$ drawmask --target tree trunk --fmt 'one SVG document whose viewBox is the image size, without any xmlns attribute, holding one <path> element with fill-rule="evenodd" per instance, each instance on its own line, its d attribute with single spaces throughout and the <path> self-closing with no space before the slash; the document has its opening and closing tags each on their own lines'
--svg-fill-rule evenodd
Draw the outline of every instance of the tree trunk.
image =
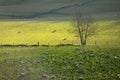
<svg viewBox="0 0 120 80">
<path fill-rule="evenodd" d="M 85 46 L 86 44 L 86 37 L 82 36 L 80 36 L 80 41 L 82 42 L 80 42 L 82 46 Z"/>
<path fill-rule="evenodd" d="M 81 45 L 85 46 L 86 44 L 86 40 L 85 40 L 81 42 Z"/>
</svg>

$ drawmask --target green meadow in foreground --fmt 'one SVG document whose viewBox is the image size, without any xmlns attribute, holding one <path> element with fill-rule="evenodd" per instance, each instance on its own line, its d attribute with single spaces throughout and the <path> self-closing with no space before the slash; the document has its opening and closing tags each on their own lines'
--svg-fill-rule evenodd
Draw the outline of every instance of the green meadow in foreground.
<svg viewBox="0 0 120 80">
<path fill-rule="evenodd" d="M 120 78 L 120 51 L 119 47 L 102 47 L 88 46 L 84 47 L 72 46 L 46 47 L 41 47 L 21 47 L 7 48 L 1 47 L 0 50 L 0 80 L 81 80 L 77 78 L 84 78 L 84 80 L 119 80 Z"/>
</svg>

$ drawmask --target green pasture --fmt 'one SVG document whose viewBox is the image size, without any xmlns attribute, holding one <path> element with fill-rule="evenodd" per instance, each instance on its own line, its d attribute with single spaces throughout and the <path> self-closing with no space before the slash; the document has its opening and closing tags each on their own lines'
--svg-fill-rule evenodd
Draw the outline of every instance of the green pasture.
<svg viewBox="0 0 120 80">
<path fill-rule="evenodd" d="M 89 46 L 83 47 L 85 48 L 74 46 L 62 46 L 60 47 L 24 47 L 4 48 L 0 47 L 0 80 L 78 80 L 79 77 L 81 77 L 85 79 L 86 80 L 119 80 L 120 68 L 119 70 L 120 64 L 120 54 L 119 56 L 120 51 L 119 47 L 114 47 L 110 46 L 104 47 L 106 46 L 101 47 Z"/>
<path fill-rule="evenodd" d="M 71 43 L 75 44 L 79 44 L 79 38 L 77 38 L 75 33 L 73 31 L 71 21 L 42 21 L 38 20 L 22 21 L 12 20 L 14 21 L 0 21 L 0 43 L 5 44 L 27 44 L 36 44 L 38 41 L 41 44 L 48 44 L 53 45 L 62 43 L 65 44 L 71 44 Z M 95 35 L 90 36 L 87 41 L 88 45 L 90 44 L 94 44 L 96 42 L 98 44 L 105 44 L 107 43 L 111 45 L 114 44 L 114 45 L 119 44 L 120 40 L 120 36 L 119 38 L 120 32 L 120 21 L 118 20 L 109 20 L 107 21 L 96 21 L 95 24 L 97 25 L 97 29 Z M 52 31 L 57 30 L 54 32 Z M 67 38 L 66 39 L 66 40 L 63 39 Z"/>
</svg>

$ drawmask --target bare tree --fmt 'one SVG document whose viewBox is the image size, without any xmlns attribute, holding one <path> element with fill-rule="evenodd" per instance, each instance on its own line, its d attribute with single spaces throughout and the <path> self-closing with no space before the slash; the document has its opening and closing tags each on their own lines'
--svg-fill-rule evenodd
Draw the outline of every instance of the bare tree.
<svg viewBox="0 0 120 80">
<path fill-rule="evenodd" d="M 92 17 L 88 16 L 87 17 L 83 16 L 82 16 L 80 12 L 76 12 L 74 17 L 72 21 L 73 27 L 75 32 L 76 32 L 78 38 L 79 36 L 80 42 L 80 44 L 84 46 L 86 45 L 86 43 L 88 36 L 89 36 L 95 33 L 96 29 L 96 26 L 94 24 L 94 19 Z"/>
</svg>

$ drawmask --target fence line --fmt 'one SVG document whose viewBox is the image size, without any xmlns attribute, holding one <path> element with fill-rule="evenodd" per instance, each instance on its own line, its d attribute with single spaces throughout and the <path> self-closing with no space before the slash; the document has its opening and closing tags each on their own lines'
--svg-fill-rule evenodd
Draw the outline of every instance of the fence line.
<svg viewBox="0 0 120 80">
<path fill-rule="evenodd" d="M 40 44 L 40 42 L 35 43 L 37 44 L 26 44 L 28 43 L 24 44 L 26 43 L 22 44 L 14 44 L 16 43 L 9 44 L 5 44 L 1 43 L 0 46 L 1 47 L 34 47 L 43 46 L 47 47 L 52 46 L 71 46 L 75 45 L 73 42 L 69 43 L 63 43 L 61 42 L 55 45 L 51 45 L 51 43 L 49 42 L 46 44 Z"/>
<path fill-rule="evenodd" d="M 1 47 L 34 47 L 43 46 L 47 47 L 52 46 L 69 46 L 78 45 L 80 44 L 73 41 L 69 42 L 70 43 L 66 42 L 68 43 L 62 43 L 61 40 L 58 44 L 54 45 L 53 45 L 49 42 L 46 44 L 40 44 L 40 42 L 36 42 L 36 44 L 26 44 L 28 43 L 24 44 L 26 43 L 22 44 L 15 44 L 14 42 L 11 44 L 5 44 L 1 43 L 0 46 Z M 102 43 L 95 41 L 91 44 L 97 47 L 98 46 Z M 108 46 L 109 46 L 109 42 L 107 41 L 102 44 Z"/>
</svg>

